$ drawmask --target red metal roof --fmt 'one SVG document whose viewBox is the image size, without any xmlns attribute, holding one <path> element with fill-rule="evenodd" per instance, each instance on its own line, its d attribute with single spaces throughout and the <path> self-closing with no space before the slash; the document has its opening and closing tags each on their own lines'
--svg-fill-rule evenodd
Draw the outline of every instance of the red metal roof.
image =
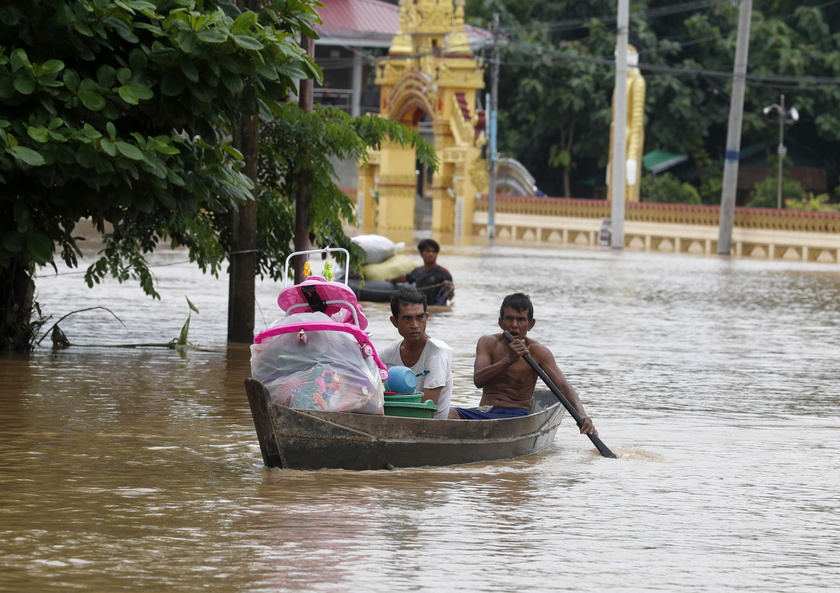
<svg viewBox="0 0 840 593">
<path fill-rule="evenodd" d="M 399 28 L 399 20 L 400 10 L 399 6 L 376 0 L 322 0 L 324 7 L 316 9 L 323 23 L 315 27 L 324 42 L 328 39 L 337 38 L 348 41 L 376 41 L 383 42 L 389 45 L 393 36 Z"/>
<path fill-rule="evenodd" d="M 400 7 L 380 0 L 321 0 L 324 6 L 316 9 L 323 23 L 315 27 L 321 39 L 315 42 L 323 45 L 332 44 L 340 44 L 389 47 L 393 36 L 399 28 Z M 493 37 L 488 31 L 465 24 L 465 30 L 471 39 L 479 38 L 488 41 Z"/>
</svg>

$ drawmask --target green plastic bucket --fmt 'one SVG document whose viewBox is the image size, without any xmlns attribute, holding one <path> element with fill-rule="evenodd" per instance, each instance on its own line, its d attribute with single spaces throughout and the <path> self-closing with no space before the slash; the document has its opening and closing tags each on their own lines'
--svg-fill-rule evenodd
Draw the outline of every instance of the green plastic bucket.
<svg viewBox="0 0 840 593">
<path fill-rule="evenodd" d="M 433 401 L 429 400 L 422 402 L 390 402 L 386 399 L 384 407 L 385 416 L 394 416 L 420 418 L 432 418 L 437 407 Z"/>
<path fill-rule="evenodd" d="M 405 394 L 393 393 L 385 392 L 385 403 L 391 402 L 392 403 L 405 402 L 420 403 L 421 399 L 424 394 L 422 392 Z"/>
</svg>

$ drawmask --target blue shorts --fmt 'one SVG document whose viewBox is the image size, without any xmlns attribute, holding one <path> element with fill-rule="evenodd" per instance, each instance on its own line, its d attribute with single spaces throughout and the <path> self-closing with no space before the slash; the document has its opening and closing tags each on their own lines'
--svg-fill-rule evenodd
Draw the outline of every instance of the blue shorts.
<svg viewBox="0 0 840 593">
<path fill-rule="evenodd" d="M 463 419 L 473 419 L 475 420 L 508 418 L 525 416 L 530 414 L 529 410 L 521 408 L 511 408 L 495 406 L 488 411 L 484 411 L 476 409 L 453 408 L 459 415 Z"/>
</svg>

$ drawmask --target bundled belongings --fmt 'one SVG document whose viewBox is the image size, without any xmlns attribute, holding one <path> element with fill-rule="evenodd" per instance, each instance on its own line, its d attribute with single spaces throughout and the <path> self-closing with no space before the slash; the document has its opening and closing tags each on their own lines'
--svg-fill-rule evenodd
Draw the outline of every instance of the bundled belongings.
<svg viewBox="0 0 840 593">
<path fill-rule="evenodd" d="M 386 236 L 371 234 L 369 235 L 361 235 L 351 238 L 352 242 L 362 247 L 366 254 L 363 265 L 376 264 L 381 263 L 396 255 L 401 248 L 404 247 L 404 243 L 396 244 Z"/>
<path fill-rule="evenodd" d="M 252 354 L 251 361 L 252 377 L 262 383 L 269 391 L 274 403 L 297 409 L 305 409 L 380 414 L 384 413 L 384 396 L 383 375 L 387 377 L 386 367 L 382 364 L 366 334 L 353 324 L 335 322 L 322 312 L 295 313 L 279 321 L 277 325 L 259 333 L 251 347 Z"/>
<path fill-rule="evenodd" d="M 373 414 L 384 414 L 384 382 L 388 376 L 387 367 L 381 362 L 369 337 L 364 331 L 368 322 L 352 290 L 347 285 L 312 275 L 300 284 L 284 288 L 278 298 L 278 305 L 288 315 L 257 335 L 251 348 L 251 375 L 268 389 L 273 402 L 290 408 Z"/>
</svg>

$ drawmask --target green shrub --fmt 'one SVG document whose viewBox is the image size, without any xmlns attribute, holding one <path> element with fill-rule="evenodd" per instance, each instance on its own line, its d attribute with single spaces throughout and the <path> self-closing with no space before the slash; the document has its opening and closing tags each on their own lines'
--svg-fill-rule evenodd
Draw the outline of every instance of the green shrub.
<svg viewBox="0 0 840 593">
<path fill-rule="evenodd" d="M 806 199 L 789 198 L 784 201 L 785 208 L 793 210 L 822 211 L 840 211 L 840 204 L 828 203 L 829 198 L 828 194 L 821 194 L 816 196 L 812 193 L 808 193 Z"/>
<path fill-rule="evenodd" d="M 746 205 L 750 207 L 769 208 L 776 208 L 778 197 L 778 181 L 776 177 L 768 177 L 754 185 L 749 195 Z M 806 199 L 806 193 L 802 186 L 798 181 L 787 179 L 783 179 L 782 188 L 782 206 L 785 207 L 786 201 L 792 199 L 801 201 Z"/>
<path fill-rule="evenodd" d="M 642 201 L 649 202 L 670 203 L 701 204 L 701 199 L 699 193 L 691 184 L 683 182 L 670 173 L 665 173 L 655 177 L 649 174 L 644 176 L 641 182 L 640 192 L 642 197 Z"/>
</svg>

